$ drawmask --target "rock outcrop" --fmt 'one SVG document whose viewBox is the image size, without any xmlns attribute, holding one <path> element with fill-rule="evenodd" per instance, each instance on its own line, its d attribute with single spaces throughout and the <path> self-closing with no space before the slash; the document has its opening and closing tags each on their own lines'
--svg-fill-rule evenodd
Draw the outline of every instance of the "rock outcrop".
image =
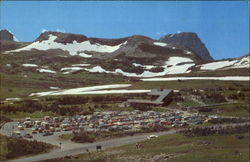
<svg viewBox="0 0 250 162">
<path fill-rule="evenodd" d="M 196 33 L 190 32 L 180 32 L 182 33 L 170 34 L 169 34 L 160 38 L 160 41 L 165 43 L 169 43 L 171 44 L 183 46 L 187 48 L 188 48 L 193 51 L 204 60 L 207 61 L 212 61 L 213 59 L 210 55 L 209 51 L 208 50 L 205 45 L 197 35 Z"/>
</svg>

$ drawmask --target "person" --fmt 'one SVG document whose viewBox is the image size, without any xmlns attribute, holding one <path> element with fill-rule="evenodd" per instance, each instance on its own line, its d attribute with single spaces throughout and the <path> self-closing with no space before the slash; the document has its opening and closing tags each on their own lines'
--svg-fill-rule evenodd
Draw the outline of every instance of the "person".
<svg viewBox="0 0 250 162">
<path fill-rule="evenodd" d="M 135 145 L 137 149 L 139 148 L 139 144 L 137 142 Z"/>
</svg>

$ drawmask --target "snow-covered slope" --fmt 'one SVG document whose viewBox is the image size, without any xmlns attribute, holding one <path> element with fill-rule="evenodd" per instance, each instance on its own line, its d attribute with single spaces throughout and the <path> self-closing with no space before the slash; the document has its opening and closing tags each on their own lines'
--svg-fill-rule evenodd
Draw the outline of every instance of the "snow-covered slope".
<svg viewBox="0 0 250 162">
<path fill-rule="evenodd" d="M 169 74 L 173 74 L 188 73 L 190 72 L 189 68 L 195 65 L 194 61 L 192 59 L 184 57 L 171 57 L 166 61 L 164 66 L 159 66 L 163 68 L 163 71 L 161 72 L 153 72 L 146 70 L 144 72 L 140 74 L 124 72 L 122 69 L 117 69 L 114 71 L 110 71 L 106 70 L 99 66 L 96 66 L 92 68 L 83 68 L 87 71 L 92 72 L 107 73 L 111 73 L 115 74 L 116 73 L 121 74 L 128 77 L 148 77 L 163 76 Z M 157 66 L 147 65 L 142 65 L 134 63 L 134 65 L 144 67 L 147 69 L 153 68 Z"/>
<path fill-rule="evenodd" d="M 57 36 L 50 34 L 48 40 L 44 40 L 40 42 L 41 41 L 36 41 L 29 45 L 25 47 L 18 49 L 5 52 L 8 53 L 24 51 L 29 51 L 33 49 L 41 50 L 46 51 L 44 50 L 55 49 L 61 49 L 65 51 L 68 51 L 70 55 L 77 55 L 88 58 L 93 56 L 84 52 L 86 51 L 93 51 L 103 53 L 110 53 L 115 51 L 121 47 L 122 45 L 126 44 L 126 41 L 118 45 L 114 46 L 102 45 L 97 43 L 93 44 L 91 44 L 89 40 L 79 43 L 76 41 L 74 41 L 71 43 L 64 44 L 56 42 L 55 41 L 57 38 Z"/>
<path fill-rule="evenodd" d="M 246 56 L 245 56 L 235 59 L 218 61 L 205 64 L 199 65 L 196 66 L 200 68 L 200 70 L 206 70 L 204 71 L 211 70 L 224 70 L 228 69 L 245 68 L 249 68 L 250 60 L 250 56 L 248 55 Z"/>
</svg>

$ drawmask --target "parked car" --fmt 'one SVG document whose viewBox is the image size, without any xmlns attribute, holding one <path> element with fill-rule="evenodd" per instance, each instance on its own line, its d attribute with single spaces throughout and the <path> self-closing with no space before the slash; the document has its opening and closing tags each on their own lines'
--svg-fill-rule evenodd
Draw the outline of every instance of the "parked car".
<svg viewBox="0 0 250 162">
<path fill-rule="evenodd" d="M 22 138 L 21 132 L 17 131 L 15 131 L 10 135 L 13 137 L 18 138 Z"/>
<path fill-rule="evenodd" d="M 156 138 L 159 136 L 155 135 L 149 135 L 147 138 L 147 139 Z"/>
<path fill-rule="evenodd" d="M 60 128 L 56 128 L 55 131 L 56 132 L 61 132 L 61 129 Z"/>
<path fill-rule="evenodd" d="M 42 135 L 45 136 L 53 135 L 53 132 L 46 132 Z"/>
<path fill-rule="evenodd" d="M 37 131 L 36 130 L 32 130 L 32 134 L 37 134 Z"/>
<path fill-rule="evenodd" d="M 23 136 L 26 138 L 33 138 L 33 136 L 31 134 L 27 133 Z"/>
<path fill-rule="evenodd" d="M 39 133 L 43 133 L 43 129 L 41 128 L 39 128 L 38 131 Z"/>
</svg>

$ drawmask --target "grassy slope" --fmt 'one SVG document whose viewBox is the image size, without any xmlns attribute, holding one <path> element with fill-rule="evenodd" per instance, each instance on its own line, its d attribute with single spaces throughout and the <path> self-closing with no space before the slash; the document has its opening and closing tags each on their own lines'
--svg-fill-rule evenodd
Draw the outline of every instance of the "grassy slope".
<svg viewBox="0 0 250 162">
<path fill-rule="evenodd" d="M 250 84 L 246 81 L 226 81 L 208 80 L 189 80 L 185 81 L 180 81 L 182 82 L 174 81 L 153 81 L 155 82 L 148 81 L 140 82 L 136 82 L 133 84 L 133 88 L 143 89 L 144 88 L 148 89 L 159 88 L 177 89 L 190 88 L 202 88 L 200 89 L 207 88 L 226 87 L 232 86 L 234 87 L 236 86 L 232 83 L 237 83 L 243 85 L 244 87 L 248 87 L 249 85 Z"/>
<path fill-rule="evenodd" d="M 17 112 L 14 114 L 15 113 L 11 114 L 0 114 L 2 115 L 9 118 L 13 118 L 17 119 L 22 118 L 22 119 L 27 117 L 36 118 L 43 118 L 44 116 L 48 116 L 53 117 L 58 116 L 57 114 L 50 111 L 44 112 L 37 111 L 33 113 L 25 112 L 23 112 L 19 111 L 21 112 Z"/>
<path fill-rule="evenodd" d="M 17 74 L 8 74 L 0 73 L 1 77 L 1 88 L 0 95 L 1 93 L 1 98 L 16 97 L 25 97 L 29 95 L 29 94 L 33 92 L 50 91 L 52 90 L 48 87 L 72 88 L 90 86 L 98 85 L 103 84 L 107 84 L 118 83 L 123 81 L 123 77 L 107 74 L 98 74 L 92 73 L 82 72 L 78 74 L 70 74 L 66 75 L 60 74 L 37 73 L 36 73 L 28 72 L 27 73 Z M 24 75 L 28 75 L 25 78 Z"/>
<path fill-rule="evenodd" d="M 212 161 L 225 162 L 232 161 L 243 162 L 248 161 L 249 155 L 249 134 L 246 133 L 244 139 L 237 139 L 235 135 L 220 135 L 197 137 L 187 137 L 181 134 L 168 135 L 153 139 L 142 142 L 143 148 L 141 149 L 136 149 L 134 144 L 124 146 L 116 148 L 109 149 L 103 153 L 94 153 L 91 155 L 83 154 L 78 156 L 80 161 L 92 161 L 96 159 L 102 159 L 102 161 L 121 161 L 128 160 L 132 161 L 136 159 L 144 161 L 152 159 L 156 155 L 161 155 L 159 154 L 167 155 L 170 157 L 168 161 L 204 161 Z M 64 161 L 58 159 L 52 161 Z M 111 159 L 107 157 L 112 157 Z"/>
<path fill-rule="evenodd" d="M 242 103 L 235 103 L 226 105 L 216 106 L 211 107 L 213 106 L 209 107 L 212 108 L 212 111 L 207 113 L 201 113 L 204 114 L 209 115 L 213 115 L 230 116 L 245 117 L 249 117 L 249 103 L 245 103 L 241 102 Z"/>
</svg>

